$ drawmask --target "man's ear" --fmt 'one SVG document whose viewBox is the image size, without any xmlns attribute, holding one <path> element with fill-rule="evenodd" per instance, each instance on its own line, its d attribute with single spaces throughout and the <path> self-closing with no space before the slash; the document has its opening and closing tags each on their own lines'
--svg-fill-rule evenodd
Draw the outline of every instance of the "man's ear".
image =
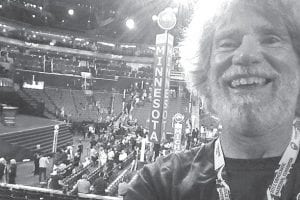
<svg viewBox="0 0 300 200">
<path fill-rule="evenodd" d="M 297 100 L 295 112 L 295 116 L 298 117 L 300 117 L 300 80 L 297 81 L 299 81 L 298 85 L 299 83 L 299 90 Z M 300 54 L 298 57 L 298 61 L 299 65 L 298 67 L 300 68 Z M 298 72 L 299 73 L 300 75 L 300 72 Z"/>
<path fill-rule="evenodd" d="M 295 112 L 295 116 L 296 116 L 300 117 L 300 92 L 299 92 L 297 100 L 296 108 Z"/>
</svg>

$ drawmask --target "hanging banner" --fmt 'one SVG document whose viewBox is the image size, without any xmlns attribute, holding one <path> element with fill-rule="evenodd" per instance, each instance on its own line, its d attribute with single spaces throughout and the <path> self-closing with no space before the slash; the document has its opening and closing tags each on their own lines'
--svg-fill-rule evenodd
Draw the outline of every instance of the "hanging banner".
<svg viewBox="0 0 300 200">
<path fill-rule="evenodd" d="M 149 140 L 154 143 L 159 144 L 165 134 L 166 126 L 167 114 L 167 110 L 169 102 L 169 95 L 170 75 L 170 71 L 172 63 L 172 57 L 173 45 L 174 37 L 166 32 L 165 34 L 160 34 L 156 36 L 156 46 L 154 68 L 154 75 L 152 95 L 152 104 L 150 117 L 149 132 Z"/>
</svg>

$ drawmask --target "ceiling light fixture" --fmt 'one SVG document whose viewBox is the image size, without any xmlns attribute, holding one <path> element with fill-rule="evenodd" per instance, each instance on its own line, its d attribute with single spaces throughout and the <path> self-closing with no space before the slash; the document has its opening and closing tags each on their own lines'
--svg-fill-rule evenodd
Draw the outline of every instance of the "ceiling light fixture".
<svg viewBox="0 0 300 200">
<path fill-rule="evenodd" d="M 126 21 L 126 25 L 130 30 L 135 28 L 135 23 L 133 19 L 127 19 Z"/>
<path fill-rule="evenodd" d="M 74 9 L 69 9 L 68 12 L 69 15 L 73 16 L 74 14 Z"/>
<path fill-rule="evenodd" d="M 152 18 L 153 21 L 157 21 L 158 17 L 157 15 L 153 15 Z"/>
</svg>

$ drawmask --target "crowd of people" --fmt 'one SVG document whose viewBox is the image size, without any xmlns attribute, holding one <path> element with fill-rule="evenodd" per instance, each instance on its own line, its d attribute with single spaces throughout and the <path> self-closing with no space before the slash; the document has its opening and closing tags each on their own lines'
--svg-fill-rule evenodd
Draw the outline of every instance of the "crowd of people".
<svg viewBox="0 0 300 200">
<path fill-rule="evenodd" d="M 42 187 L 47 187 L 51 189 L 67 191 L 71 193 L 91 193 L 101 195 L 105 195 L 111 176 L 115 175 L 112 171 L 117 167 L 121 171 L 130 153 L 134 152 L 135 156 L 139 156 L 138 150 L 141 146 L 141 140 L 142 136 L 145 137 L 145 134 L 141 134 L 141 127 L 137 128 L 138 126 L 135 124 L 131 126 L 127 124 L 124 126 L 120 124 L 116 127 L 113 123 L 106 123 L 106 126 L 100 126 L 96 124 L 85 124 L 81 134 L 79 132 L 78 141 L 73 144 L 68 144 L 63 148 L 58 148 L 52 159 L 47 155 L 37 152 L 34 156 L 34 169 L 33 173 L 39 177 L 39 182 Z M 96 175 L 97 177 L 92 183 L 90 179 L 90 170 L 83 171 L 88 168 L 93 169 L 101 168 L 100 172 Z M 68 177 L 75 177 L 78 175 L 77 181 L 73 182 L 73 187 L 66 181 Z M 46 172 L 51 168 L 51 172 Z M 51 159 L 53 164 L 51 166 Z M 46 176 L 50 173 L 49 177 Z"/>
</svg>

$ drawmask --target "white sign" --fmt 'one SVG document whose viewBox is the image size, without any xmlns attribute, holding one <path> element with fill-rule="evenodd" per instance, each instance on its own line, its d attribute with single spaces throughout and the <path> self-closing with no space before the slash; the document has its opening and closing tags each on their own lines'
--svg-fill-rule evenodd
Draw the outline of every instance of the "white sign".
<svg viewBox="0 0 300 200">
<path fill-rule="evenodd" d="M 173 144 L 174 152 L 178 152 L 181 151 L 181 145 L 182 129 L 182 124 L 178 123 L 175 123 L 174 128 L 174 136 L 173 140 L 174 146 Z"/>
<path fill-rule="evenodd" d="M 57 144 L 59 129 L 59 125 L 55 125 L 54 128 L 54 132 L 53 143 L 53 147 L 52 152 L 55 153 L 56 153 L 57 148 Z"/>
</svg>

